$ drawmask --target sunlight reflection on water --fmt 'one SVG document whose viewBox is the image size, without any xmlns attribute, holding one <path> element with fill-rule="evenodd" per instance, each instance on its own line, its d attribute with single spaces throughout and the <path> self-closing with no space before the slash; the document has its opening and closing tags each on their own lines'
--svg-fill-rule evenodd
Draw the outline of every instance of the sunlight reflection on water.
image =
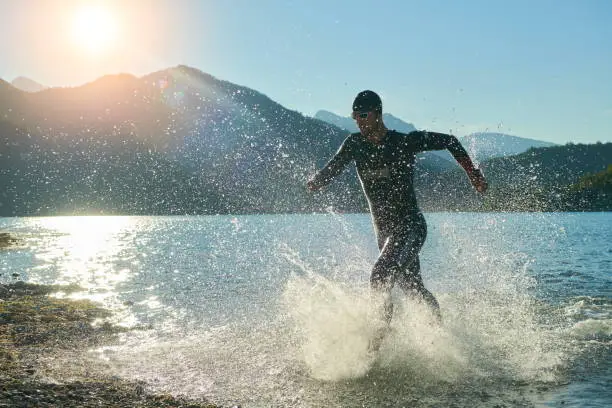
<svg viewBox="0 0 612 408">
<path fill-rule="evenodd" d="M 133 277 L 134 273 L 132 256 L 125 256 L 126 235 L 133 231 L 139 219 L 132 217 L 110 216 L 89 216 L 67 217 L 30 218 L 27 228 L 33 231 L 40 231 L 39 237 L 31 237 L 37 266 L 32 269 L 29 281 L 36 283 L 49 283 L 49 277 L 55 285 L 73 285 L 81 289 L 71 293 L 58 292 L 56 296 L 77 299 L 88 299 L 116 309 L 120 304 L 117 294 L 118 285 Z M 135 320 L 124 315 L 123 319 L 127 321 Z"/>
<path fill-rule="evenodd" d="M 118 257 L 123 248 L 122 241 L 116 237 L 134 222 L 130 217 L 58 217 L 37 219 L 32 221 L 38 227 L 49 231 L 48 239 L 41 242 L 36 257 L 43 261 L 43 267 L 53 266 L 58 273 L 56 284 L 77 284 L 86 289 L 94 287 L 101 289 L 112 290 L 118 282 L 124 281 L 132 271 L 128 268 L 116 269 L 111 261 Z"/>
</svg>

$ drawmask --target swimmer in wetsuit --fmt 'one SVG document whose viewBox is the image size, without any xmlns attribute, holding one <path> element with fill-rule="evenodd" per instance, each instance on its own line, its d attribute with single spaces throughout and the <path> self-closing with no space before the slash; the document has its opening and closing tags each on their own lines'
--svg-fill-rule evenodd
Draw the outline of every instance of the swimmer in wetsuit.
<svg viewBox="0 0 612 408">
<path fill-rule="evenodd" d="M 417 153 L 432 150 L 448 150 L 466 172 L 472 184 L 478 192 L 484 193 L 488 186 L 481 171 L 475 167 L 469 156 L 456 137 L 446 134 L 422 131 L 416 131 L 406 134 L 387 129 L 383 123 L 381 98 L 370 90 L 359 93 L 353 103 L 353 116 L 361 132 L 349 135 L 333 158 L 307 182 L 307 187 L 314 192 L 329 183 L 346 168 L 349 163 L 355 162 L 358 176 L 369 205 L 380 252 L 371 274 L 371 287 L 383 296 L 384 310 L 384 319 L 388 325 L 392 317 L 391 291 L 395 283 L 408 295 L 421 297 L 429 305 L 436 316 L 441 319 L 438 302 L 432 294 L 423 286 L 418 255 L 426 237 L 427 230 L 425 220 L 418 206 L 413 185 L 413 175 Z"/>
</svg>

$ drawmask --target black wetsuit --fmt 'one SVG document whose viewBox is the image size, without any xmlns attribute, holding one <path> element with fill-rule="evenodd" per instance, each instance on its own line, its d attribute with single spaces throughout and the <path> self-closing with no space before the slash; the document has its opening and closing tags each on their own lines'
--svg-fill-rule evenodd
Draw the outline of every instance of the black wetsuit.
<svg viewBox="0 0 612 408">
<path fill-rule="evenodd" d="M 356 164 L 357 172 L 371 211 L 380 253 L 371 275 L 371 283 L 373 288 L 381 290 L 388 295 L 385 307 L 385 318 L 390 321 L 392 313 L 390 294 L 395 282 L 408 294 L 419 294 L 431 307 L 439 317 L 439 306 L 434 296 L 423 286 L 418 255 L 426 237 L 427 231 L 425 220 L 418 206 L 413 185 L 413 177 L 416 158 L 416 154 L 423 151 L 448 149 L 459 163 L 469 160 L 467 153 L 455 136 L 440 133 L 417 131 L 406 134 L 389 130 L 379 144 L 375 144 L 359 133 L 353 133 L 344 142 L 333 158 L 312 179 L 317 188 L 326 185 L 352 161 Z"/>
</svg>

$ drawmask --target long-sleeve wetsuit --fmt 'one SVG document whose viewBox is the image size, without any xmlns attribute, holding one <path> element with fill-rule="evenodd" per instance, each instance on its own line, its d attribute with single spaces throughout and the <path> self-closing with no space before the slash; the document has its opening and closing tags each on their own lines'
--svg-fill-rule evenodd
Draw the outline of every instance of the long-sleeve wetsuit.
<svg viewBox="0 0 612 408">
<path fill-rule="evenodd" d="M 439 317 L 439 307 L 435 297 L 423 286 L 418 255 L 426 237 L 427 231 L 425 220 L 418 206 L 413 185 L 413 178 L 416 158 L 416 154 L 423 151 L 447 149 L 464 168 L 470 177 L 478 176 L 479 172 L 475 169 L 467 153 L 455 136 L 440 133 L 421 131 L 416 131 L 406 134 L 389 130 L 379 144 L 374 144 L 359 133 L 354 133 L 347 137 L 334 157 L 311 179 L 314 187 L 323 187 L 344 170 L 350 162 L 355 161 L 358 176 L 369 205 L 379 246 L 380 253 L 371 275 L 371 284 L 373 288 L 383 291 L 387 296 L 385 318 L 390 321 L 392 313 L 392 306 L 390 302 L 390 293 L 395 281 L 407 294 L 418 293 L 432 308 Z"/>
</svg>

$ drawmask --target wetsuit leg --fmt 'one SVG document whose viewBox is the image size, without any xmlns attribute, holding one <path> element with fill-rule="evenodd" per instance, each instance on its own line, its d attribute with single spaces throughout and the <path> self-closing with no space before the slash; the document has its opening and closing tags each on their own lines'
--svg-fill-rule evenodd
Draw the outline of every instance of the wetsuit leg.
<svg viewBox="0 0 612 408">
<path fill-rule="evenodd" d="M 383 317 L 386 323 L 389 324 L 391 320 L 393 312 L 393 305 L 391 301 L 391 292 L 394 285 L 394 281 L 397 274 L 398 265 L 395 260 L 396 256 L 396 248 L 394 236 L 390 235 L 381 246 L 382 248 L 379 256 L 373 268 L 370 279 L 370 283 L 374 293 L 381 298 L 383 308 L 384 306 Z"/>
<path fill-rule="evenodd" d="M 397 278 L 397 283 L 407 296 L 415 296 L 420 297 L 427 303 L 438 320 L 441 321 L 441 316 L 439 303 L 431 292 L 425 288 L 420 272 L 420 262 L 417 255 L 411 264 L 408 265 L 404 270 L 400 272 Z"/>
<path fill-rule="evenodd" d="M 390 323 L 393 312 L 393 305 L 391 301 L 391 292 L 397 278 L 404 276 L 403 271 L 407 265 L 412 264 L 414 260 L 417 256 L 423 244 L 426 229 L 417 222 L 411 217 L 399 220 L 392 224 L 392 228 L 380 228 L 377 230 L 379 239 L 380 254 L 373 268 L 370 280 L 374 292 L 381 296 L 384 309 L 383 315 L 385 322 Z"/>
<path fill-rule="evenodd" d="M 371 277 L 371 285 L 374 290 L 382 294 L 384 307 L 384 319 L 389 323 L 392 317 L 393 307 L 391 300 L 391 291 L 396 281 L 407 295 L 419 294 L 430 306 L 439 318 L 439 306 L 434 296 L 424 286 L 420 272 L 420 266 L 418 255 L 424 243 L 427 233 L 427 228 L 423 215 L 418 213 L 401 220 L 395 224 L 390 233 L 382 234 L 383 228 L 377 228 L 381 250 L 379 257 L 374 266 Z"/>
</svg>

